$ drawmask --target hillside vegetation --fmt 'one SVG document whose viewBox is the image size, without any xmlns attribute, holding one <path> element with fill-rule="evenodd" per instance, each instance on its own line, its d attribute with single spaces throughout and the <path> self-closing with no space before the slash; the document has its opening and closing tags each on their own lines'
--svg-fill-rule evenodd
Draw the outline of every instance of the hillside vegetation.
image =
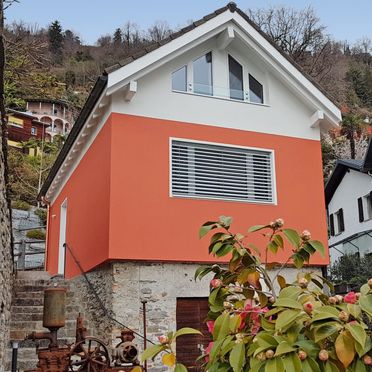
<svg viewBox="0 0 372 372">
<path fill-rule="evenodd" d="M 7 55 L 5 77 L 6 104 L 8 108 L 25 108 L 25 98 L 50 98 L 66 100 L 79 112 L 97 77 L 105 68 L 112 65 L 138 50 L 167 37 L 173 32 L 166 22 L 157 22 L 147 30 L 142 29 L 134 23 L 128 22 L 112 31 L 112 34 L 102 35 L 94 45 L 84 45 L 75 31 L 65 29 L 57 19 L 46 28 L 40 28 L 21 22 L 6 25 L 6 47 Z M 342 109 L 344 118 L 340 132 L 328 134 L 323 140 L 324 174 L 327 179 L 337 157 L 359 158 L 363 156 L 367 145 L 372 114 L 372 41 L 362 35 L 360 40 L 353 44 L 332 39 L 311 7 L 300 10 L 284 7 L 248 10 L 247 14 L 309 75 L 328 92 Z M 32 182 L 34 190 L 39 188 L 40 178 L 36 185 L 37 176 Z M 34 191 L 25 199 L 30 202 L 33 198 Z M 44 171 L 42 179 L 46 176 Z"/>
</svg>

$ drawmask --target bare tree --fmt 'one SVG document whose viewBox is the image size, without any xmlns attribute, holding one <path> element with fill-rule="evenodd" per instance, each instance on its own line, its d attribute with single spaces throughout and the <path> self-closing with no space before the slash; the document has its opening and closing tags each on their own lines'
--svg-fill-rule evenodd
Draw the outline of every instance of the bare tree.
<svg viewBox="0 0 372 372">
<path fill-rule="evenodd" d="M 320 22 L 312 7 L 308 7 L 302 10 L 296 10 L 289 7 L 280 6 L 278 7 L 272 7 L 265 9 L 248 10 L 248 14 L 251 19 L 256 22 L 261 29 L 265 32 L 286 52 L 296 61 L 303 59 L 306 53 L 311 53 L 317 50 L 319 46 L 324 44 L 325 40 L 324 32 L 325 28 Z"/>
<path fill-rule="evenodd" d="M 172 33 L 172 31 L 169 25 L 166 21 L 156 21 L 155 24 L 148 29 L 148 38 L 152 41 L 158 42 L 159 41 L 166 38 L 167 37 Z"/>
</svg>

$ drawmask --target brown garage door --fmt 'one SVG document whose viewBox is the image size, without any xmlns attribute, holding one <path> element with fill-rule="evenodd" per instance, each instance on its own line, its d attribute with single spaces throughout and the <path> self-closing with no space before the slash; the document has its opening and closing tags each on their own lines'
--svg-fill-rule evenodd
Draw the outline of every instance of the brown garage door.
<svg viewBox="0 0 372 372">
<path fill-rule="evenodd" d="M 177 311 L 176 315 L 177 319 L 177 329 L 184 327 L 191 327 L 200 330 L 203 334 L 203 336 L 195 335 L 190 335 L 182 336 L 177 343 L 176 354 L 177 352 L 177 360 L 181 363 L 185 364 L 188 368 L 194 371 L 199 371 L 203 370 L 198 365 L 196 360 L 202 353 L 201 349 L 205 349 L 211 340 L 211 336 L 208 331 L 205 321 L 208 311 L 208 298 L 177 298 Z"/>
</svg>

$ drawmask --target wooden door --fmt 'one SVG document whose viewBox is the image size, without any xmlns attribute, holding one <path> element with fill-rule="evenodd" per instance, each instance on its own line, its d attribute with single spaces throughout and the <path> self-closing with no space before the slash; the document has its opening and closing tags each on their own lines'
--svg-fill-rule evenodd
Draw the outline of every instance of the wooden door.
<svg viewBox="0 0 372 372">
<path fill-rule="evenodd" d="M 200 330 L 203 334 L 203 336 L 195 335 L 187 335 L 180 337 L 176 344 L 177 361 L 184 364 L 189 369 L 193 371 L 203 371 L 200 367 L 201 362 L 196 362 L 196 360 L 203 352 L 207 347 L 212 338 L 208 331 L 205 321 L 208 313 L 208 298 L 178 298 L 176 312 L 177 329 L 184 327 L 191 327 Z"/>
</svg>

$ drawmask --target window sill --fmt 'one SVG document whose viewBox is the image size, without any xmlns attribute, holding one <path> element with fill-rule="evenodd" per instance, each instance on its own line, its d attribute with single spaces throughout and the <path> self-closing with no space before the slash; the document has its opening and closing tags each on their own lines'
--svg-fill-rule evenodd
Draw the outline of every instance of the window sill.
<svg viewBox="0 0 372 372">
<path fill-rule="evenodd" d="M 278 202 L 274 201 L 259 201 L 240 199 L 219 198 L 217 197 L 208 197 L 189 195 L 176 195 L 170 194 L 170 198 L 183 199 L 202 200 L 216 202 L 229 202 L 244 203 L 261 205 L 276 206 Z"/>
<path fill-rule="evenodd" d="M 203 94 L 191 92 L 184 91 L 172 90 L 173 93 L 185 94 L 187 95 L 198 96 L 208 98 L 216 99 L 233 102 L 245 104 L 253 105 L 257 106 L 270 107 L 270 105 L 265 103 L 257 103 L 244 100 L 233 99 L 228 97 L 224 97 L 220 96 Z"/>
</svg>

